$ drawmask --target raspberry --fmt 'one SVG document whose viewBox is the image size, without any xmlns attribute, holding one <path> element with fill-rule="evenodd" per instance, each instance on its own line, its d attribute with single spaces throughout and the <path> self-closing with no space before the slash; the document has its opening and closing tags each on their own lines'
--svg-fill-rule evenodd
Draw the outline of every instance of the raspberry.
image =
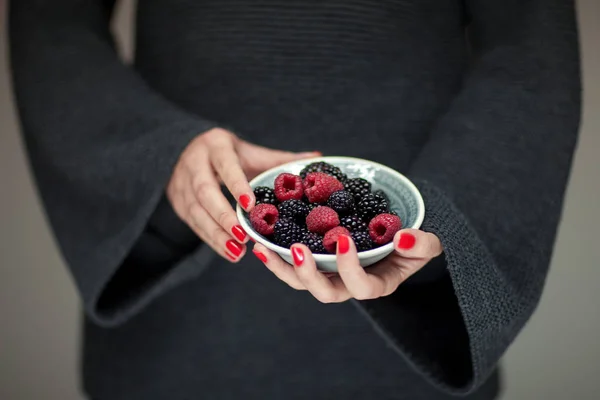
<svg viewBox="0 0 600 400">
<path fill-rule="evenodd" d="M 339 225 L 340 221 L 337 213 L 332 209 L 328 207 L 323 206 L 319 206 L 313 210 L 309 213 L 306 219 L 307 228 L 311 232 L 322 234 Z"/>
<path fill-rule="evenodd" d="M 375 246 L 368 232 L 366 231 L 356 231 L 351 233 L 352 238 L 356 246 L 358 252 L 370 250 Z"/>
<path fill-rule="evenodd" d="M 356 215 L 346 216 L 347 217 L 340 218 L 340 225 L 346 228 L 352 232 L 358 231 L 362 231 L 367 232 L 368 227 L 367 223 L 363 221 L 359 216 Z"/>
<path fill-rule="evenodd" d="M 300 243 L 307 232 L 302 228 L 298 225 L 292 221 L 288 220 L 280 219 L 275 223 L 274 230 L 274 237 L 273 235 L 274 242 L 280 246 L 287 248 L 290 248 L 292 244 L 296 243 Z"/>
<path fill-rule="evenodd" d="M 312 203 L 322 203 L 328 200 L 332 193 L 344 189 L 343 184 L 335 178 L 324 173 L 318 172 L 312 172 L 307 175 L 303 182 L 304 191 L 308 199 Z"/>
<path fill-rule="evenodd" d="M 310 210 L 308 205 L 299 200 L 292 199 L 283 202 L 279 204 L 278 208 L 279 212 L 279 217 L 282 219 L 288 219 L 292 220 L 298 224 L 303 225 L 305 224 L 305 220 Z"/>
<path fill-rule="evenodd" d="M 341 215 L 352 214 L 355 204 L 353 196 L 349 192 L 341 190 L 333 193 L 329 198 L 327 202 L 327 205 Z"/>
<path fill-rule="evenodd" d="M 278 208 L 271 204 L 257 204 L 251 211 L 249 215 L 250 221 L 253 228 L 260 234 L 264 236 L 268 236 L 273 234 L 275 225 L 279 218 L 279 213 L 277 209 Z"/>
<path fill-rule="evenodd" d="M 256 200 L 256 205 L 261 204 L 270 204 L 277 205 L 277 200 L 274 193 L 273 189 L 268 187 L 262 186 L 254 189 L 254 193 Z"/>
<path fill-rule="evenodd" d="M 323 244 L 323 237 L 320 235 L 315 233 L 309 232 L 304 237 L 301 243 L 305 244 L 309 248 L 313 254 L 326 254 L 327 252 Z"/>
<path fill-rule="evenodd" d="M 379 214 L 388 213 L 388 203 L 384 201 L 372 194 L 366 194 L 358 203 L 358 213 L 361 218 L 365 221 L 370 221 L 374 217 Z"/>
<path fill-rule="evenodd" d="M 394 236 L 401 228 L 401 221 L 399 217 L 385 213 L 374 217 L 369 224 L 369 234 L 374 243 L 381 245 L 391 242 Z"/>
<path fill-rule="evenodd" d="M 340 235 L 344 235 L 351 236 L 351 234 L 346 228 L 338 226 L 328 231 L 325 235 L 323 240 L 323 244 L 326 250 L 331 253 L 336 253 L 336 246 L 338 239 Z"/>
<path fill-rule="evenodd" d="M 308 165 L 299 173 L 303 180 L 309 173 L 316 172 L 321 172 L 332 176 L 339 180 L 340 182 L 344 182 L 347 178 L 345 174 L 337 167 L 332 165 L 325 162 L 316 162 Z"/>
<path fill-rule="evenodd" d="M 344 184 L 346 191 L 350 192 L 354 197 L 357 202 L 363 197 L 371 192 L 371 183 L 364 179 L 360 178 L 354 178 L 352 179 L 348 179 Z"/>
<path fill-rule="evenodd" d="M 276 177 L 274 184 L 274 193 L 278 200 L 282 202 L 287 200 L 294 199 L 300 200 L 303 195 L 302 181 L 299 176 L 287 173 L 282 173 Z"/>
</svg>

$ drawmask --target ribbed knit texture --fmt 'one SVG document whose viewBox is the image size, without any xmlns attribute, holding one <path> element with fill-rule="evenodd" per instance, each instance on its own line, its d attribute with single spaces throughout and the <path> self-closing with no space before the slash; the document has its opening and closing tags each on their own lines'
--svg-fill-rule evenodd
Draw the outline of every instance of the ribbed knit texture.
<svg viewBox="0 0 600 400">
<path fill-rule="evenodd" d="M 18 0 L 10 3 L 11 54 L 16 97 L 32 168 L 53 230 L 82 297 L 85 313 L 83 383 L 86 393 L 99 400 L 260 399 L 451 399 L 457 396 L 489 400 L 497 393 L 496 363 L 534 311 L 542 291 L 559 219 L 579 122 L 580 90 L 577 33 L 572 0 L 385 0 L 379 1 L 143 0 L 138 9 L 135 66 L 125 66 L 118 60 L 108 29 L 113 0 Z M 164 188 L 179 154 L 194 136 L 216 125 L 228 128 L 253 143 L 292 151 L 315 150 L 376 160 L 409 175 L 422 191 L 427 208 L 423 229 L 437 234 L 446 251 L 388 298 L 323 306 L 306 293 L 292 291 L 250 257 L 235 267 L 219 259 L 178 221 L 164 197 Z"/>
</svg>

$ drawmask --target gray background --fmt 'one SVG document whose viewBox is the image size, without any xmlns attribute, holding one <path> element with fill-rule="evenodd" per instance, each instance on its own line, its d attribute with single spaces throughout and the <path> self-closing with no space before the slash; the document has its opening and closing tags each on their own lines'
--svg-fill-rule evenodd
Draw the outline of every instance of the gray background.
<svg viewBox="0 0 600 400">
<path fill-rule="evenodd" d="M 600 83 L 600 0 L 580 0 L 579 5 L 584 71 L 585 106 L 580 140 L 551 271 L 540 307 L 504 359 L 507 383 L 503 399 L 600 399 L 600 347 L 598 343 L 600 323 L 600 261 L 597 228 L 600 224 Z M 78 299 L 71 279 L 57 251 L 34 191 L 23 153 L 11 98 L 6 60 L 4 9 L 0 2 L 0 24 L 3 30 L 0 45 L 0 400 L 56 399 L 65 400 L 82 400 L 77 381 L 78 343 Z M 132 0 L 127 0 L 122 5 L 115 28 L 121 39 L 121 49 L 129 55 L 132 45 L 129 37 Z"/>
</svg>

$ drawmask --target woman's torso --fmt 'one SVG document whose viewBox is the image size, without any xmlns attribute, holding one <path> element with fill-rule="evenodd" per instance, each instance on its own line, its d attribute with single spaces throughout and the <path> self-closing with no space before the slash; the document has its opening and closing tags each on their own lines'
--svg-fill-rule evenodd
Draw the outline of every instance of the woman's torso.
<svg viewBox="0 0 600 400">
<path fill-rule="evenodd" d="M 459 88 L 467 60 L 460 0 L 349 1 L 166 0 L 141 0 L 138 4 L 136 69 L 155 90 L 185 109 L 229 128 L 254 143 L 290 150 L 320 150 L 327 154 L 350 155 L 378 160 L 403 172 L 428 137 L 428 133 Z M 235 266 L 215 261 L 199 278 L 171 291 L 123 326 L 107 330 L 86 322 L 84 354 L 84 380 L 87 391 L 102 399 L 315 399 L 448 399 L 415 373 L 402 358 L 392 352 L 352 304 L 322 305 L 305 293 L 295 292 L 280 282 L 255 260 L 247 259 Z M 481 399 L 491 399 L 491 394 L 481 394 Z"/>
</svg>

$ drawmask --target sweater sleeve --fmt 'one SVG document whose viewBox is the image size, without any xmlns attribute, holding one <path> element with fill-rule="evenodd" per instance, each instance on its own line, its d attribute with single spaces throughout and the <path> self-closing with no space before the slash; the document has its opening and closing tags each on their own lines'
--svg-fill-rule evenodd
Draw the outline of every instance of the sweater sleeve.
<svg viewBox="0 0 600 400">
<path fill-rule="evenodd" d="M 55 1 L 19 0 L 10 3 L 9 14 L 10 49 L 15 96 L 30 162 L 44 207 L 62 254 L 71 271 L 89 317 L 99 325 L 110 326 L 120 324 L 166 290 L 198 273 L 209 252 L 204 249 L 183 251 L 164 241 L 164 236 L 148 229 L 150 220 L 156 212 L 177 159 L 192 138 L 213 127 L 212 123 L 178 108 L 157 93 L 131 68 L 120 62 L 109 29 L 113 0 L 59 0 Z M 140 251 L 132 253 L 133 245 L 164 250 L 151 266 L 145 263 Z"/>
<path fill-rule="evenodd" d="M 357 303 L 375 323 L 378 330 L 420 372 L 441 389 L 454 393 L 468 393 L 480 386 L 493 371 L 499 359 L 533 313 L 540 298 L 548 269 L 577 138 L 580 115 L 580 72 L 577 28 L 573 2 L 569 0 L 467 0 L 466 5 L 470 22 L 468 29 L 473 55 L 472 67 L 451 107 L 434 127 L 426 144 L 407 172 L 420 189 L 425 200 L 426 216 L 422 229 L 436 234 L 444 245 L 444 255 L 430 264 L 446 266 L 447 272 L 434 282 L 411 284 L 412 278 L 387 298 Z M 426 265 L 424 270 L 438 266 Z"/>
</svg>

